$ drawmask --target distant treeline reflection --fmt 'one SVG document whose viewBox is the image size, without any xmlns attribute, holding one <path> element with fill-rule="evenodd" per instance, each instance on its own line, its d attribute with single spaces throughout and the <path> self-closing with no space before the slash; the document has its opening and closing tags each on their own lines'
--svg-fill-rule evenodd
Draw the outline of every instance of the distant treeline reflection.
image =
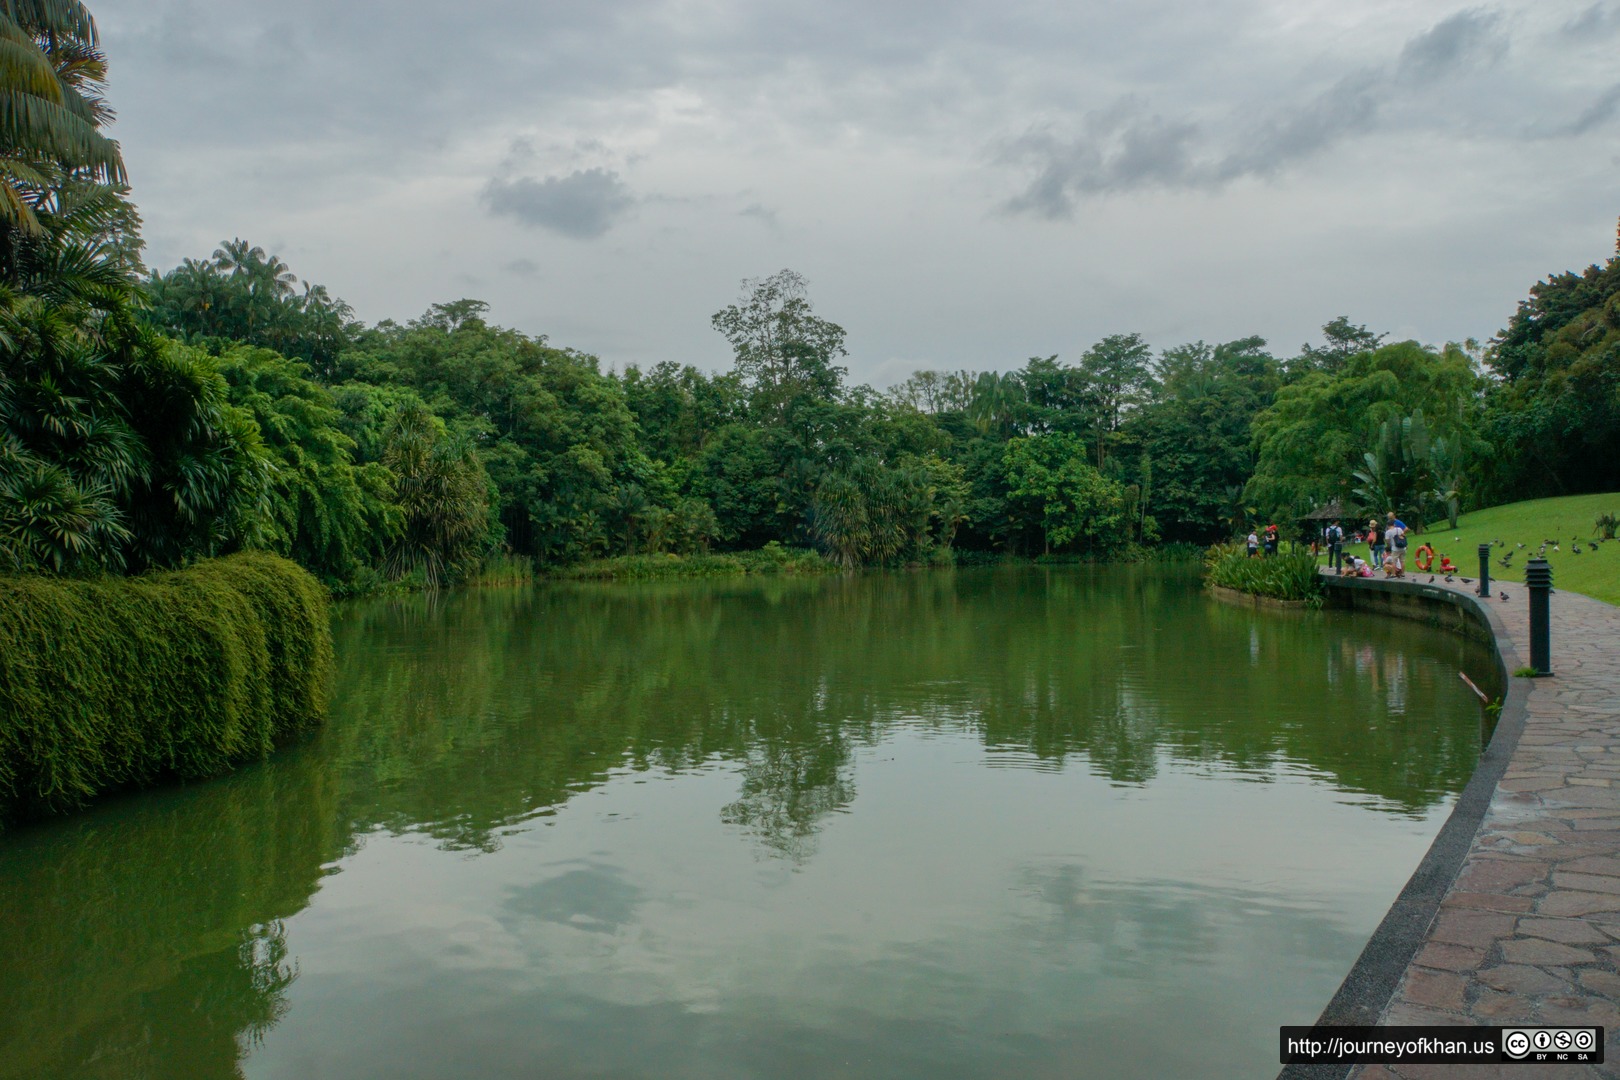
<svg viewBox="0 0 1620 1080">
<path fill-rule="evenodd" d="M 368 602 L 341 610 L 334 627 L 339 673 L 331 723 L 309 742 L 219 782 L 164 790 L 9 834 L 0 851 L 0 958 L 0 1077 L 236 1077 L 239 1057 L 281 1017 L 297 968 L 284 941 L 283 922 L 307 906 L 327 868 L 379 832 L 428 834 L 447 847 L 477 853 L 625 771 L 735 770 L 736 797 L 716 807 L 717 827 L 735 827 L 770 856 L 809 861 L 826 816 L 858 799 L 858 753 L 907 728 L 971 734 L 997 761 L 1090 771 L 1117 785 L 1145 785 L 1169 767 L 1273 781 L 1280 772 L 1310 772 L 1388 812 L 1421 814 L 1464 785 L 1479 754 L 1478 707 L 1468 707 L 1456 671 L 1489 672 L 1484 650 L 1449 634 L 1392 621 L 1313 613 L 1262 614 L 1206 601 L 1192 569 L 1015 567 L 1010 569 L 635 586 L 553 585 Z"/>
<path fill-rule="evenodd" d="M 620 769 L 694 769 L 717 759 L 742 765 L 741 796 L 722 813 L 780 851 L 802 857 L 822 815 L 856 798 L 853 753 L 902 723 L 973 729 L 987 747 L 1016 750 L 1057 766 L 1073 759 L 1117 784 L 1146 784 L 1167 759 L 1266 776 L 1279 765 L 1303 767 L 1399 812 L 1420 813 L 1466 782 L 1480 751 L 1477 725 L 1433 722 L 1437 714 L 1456 716 L 1459 666 L 1484 674 L 1483 650 L 1443 633 L 1375 622 L 1328 625 L 1323 616 L 1268 617 L 1204 602 L 1190 577 L 1158 570 L 1077 568 L 641 586 L 557 586 L 356 605 L 337 629 L 340 695 L 326 753 L 369 778 L 343 786 L 361 801 L 347 810 L 356 826 L 424 830 L 454 846 L 491 847 L 501 828 L 557 806 Z M 1301 688 L 1321 688 L 1317 705 L 1302 713 Z"/>
</svg>

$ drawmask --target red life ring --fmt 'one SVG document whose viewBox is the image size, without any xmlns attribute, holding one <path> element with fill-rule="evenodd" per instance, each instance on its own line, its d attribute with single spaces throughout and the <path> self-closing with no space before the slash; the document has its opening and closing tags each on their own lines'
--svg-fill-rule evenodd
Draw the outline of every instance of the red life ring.
<svg viewBox="0 0 1620 1080">
<path fill-rule="evenodd" d="M 1435 553 L 1433 547 L 1426 543 L 1417 548 L 1414 554 L 1414 562 L 1418 569 L 1426 572 L 1431 569 Z"/>
</svg>

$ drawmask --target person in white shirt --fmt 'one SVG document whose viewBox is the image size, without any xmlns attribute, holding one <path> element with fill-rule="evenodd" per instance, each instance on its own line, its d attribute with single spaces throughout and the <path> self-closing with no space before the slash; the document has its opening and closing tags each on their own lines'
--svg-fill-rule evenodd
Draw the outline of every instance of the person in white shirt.
<svg viewBox="0 0 1620 1080">
<path fill-rule="evenodd" d="M 1404 576 L 1404 558 L 1407 545 L 1407 526 L 1391 511 L 1387 514 L 1388 524 L 1385 534 L 1387 547 L 1386 562 L 1393 561 L 1395 565 L 1394 576 L 1399 577 Z"/>
</svg>

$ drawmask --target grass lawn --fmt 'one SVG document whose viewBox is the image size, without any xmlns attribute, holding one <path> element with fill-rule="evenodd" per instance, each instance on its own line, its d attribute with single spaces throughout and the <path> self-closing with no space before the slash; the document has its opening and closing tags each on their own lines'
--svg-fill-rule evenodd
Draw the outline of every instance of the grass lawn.
<svg viewBox="0 0 1620 1080">
<path fill-rule="evenodd" d="M 1435 548 L 1437 567 L 1440 555 L 1449 555 L 1467 577 L 1478 576 L 1477 545 L 1502 540 L 1506 545 L 1493 547 L 1491 574 L 1493 581 L 1522 582 L 1524 562 L 1535 555 L 1543 540 L 1554 539 L 1560 543 L 1558 552 L 1549 545 L 1545 556 L 1552 567 L 1554 585 L 1620 606 L 1620 540 L 1601 542 L 1592 523 L 1603 513 L 1620 514 L 1620 493 L 1561 497 L 1528 501 L 1480 510 L 1459 517 L 1457 529 L 1449 529 L 1444 519 L 1431 524 L 1422 534 L 1414 534 L 1407 560 L 1408 580 L 1417 574 L 1410 552 L 1425 541 Z M 1365 544 L 1346 544 L 1346 551 L 1369 558 Z M 1513 552 L 1510 567 L 1504 568 L 1500 561 L 1508 552 Z M 1574 555 L 1573 537 L 1581 538 L 1580 555 Z M 1593 553 L 1587 542 L 1598 542 L 1598 550 Z"/>
</svg>

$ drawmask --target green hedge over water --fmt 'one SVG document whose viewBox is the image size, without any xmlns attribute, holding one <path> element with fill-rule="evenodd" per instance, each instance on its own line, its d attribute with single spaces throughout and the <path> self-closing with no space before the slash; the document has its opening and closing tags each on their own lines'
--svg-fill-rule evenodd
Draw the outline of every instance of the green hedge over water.
<svg viewBox="0 0 1620 1080">
<path fill-rule="evenodd" d="M 110 788 L 219 774 L 312 728 L 323 719 L 334 669 L 325 591 L 315 579 L 290 561 L 262 553 L 244 553 L 201 563 L 185 570 L 125 578 L 78 580 L 34 576 L 0 577 L 0 820 L 69 809 Z"/>
</svg>

